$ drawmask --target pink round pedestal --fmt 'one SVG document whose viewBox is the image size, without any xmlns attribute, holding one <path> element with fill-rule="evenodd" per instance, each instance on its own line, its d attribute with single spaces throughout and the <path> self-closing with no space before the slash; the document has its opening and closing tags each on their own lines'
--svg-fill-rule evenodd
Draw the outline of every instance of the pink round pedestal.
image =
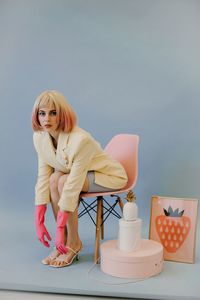
<svg viewBox="0 0 200 300">
<path fill-rule="evenodd" d="M 103 243 L 100 248 L 101 252 L 101 263 L 100 267 L 103 272 L 116 277 L 141 279 L 155 275 L 161 272 L 163 267 L 163 246 L 159 243 L 155 241 L 151 240 L 142 239 L 140 249 L 129 253 L 121 251 L 117 248 L 117 240 L 111 240 Z"/>
</svg>

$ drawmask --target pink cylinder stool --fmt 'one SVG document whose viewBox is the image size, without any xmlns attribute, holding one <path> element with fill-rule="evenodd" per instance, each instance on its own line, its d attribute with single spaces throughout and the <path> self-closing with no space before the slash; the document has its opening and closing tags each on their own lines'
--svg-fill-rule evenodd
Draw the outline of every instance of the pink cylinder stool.
<svg viewBox="0 0 200 300">
<path fill-rule="evenodd" d="M 163 246 L 158 242 L 152 240 L 142 239 L 141 242 L 141 247 L 137 250 L 133 251 L 129 253 L 122 251 L 117 248 L 117 240 L 111 240 L 103 243 L 100 248 L 101 254 L 101 262 L 100 267 L 103 272 L 116 277 L 126 278 L 143 279 L 157 274 L 161 272 L 163 267 Z"/>
</svg>

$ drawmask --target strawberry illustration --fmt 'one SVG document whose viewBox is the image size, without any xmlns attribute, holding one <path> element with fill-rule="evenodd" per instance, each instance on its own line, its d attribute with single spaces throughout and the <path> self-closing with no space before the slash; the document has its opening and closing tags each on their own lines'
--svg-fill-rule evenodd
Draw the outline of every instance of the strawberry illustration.
<svg viewBox="0 0 200 300">
<path fill-rule="evenodd" d="M 180 211 L 180 213 L 178 208 L 173 211 L 173 210 L 170 205 L 168 209 L 169 210 L 164 209 L 164 215 L 161 215 L 157 216 L 155 221 L 156 225 L 156 229 L 159 236 L 160 240 L 166 251 L 174 253 L 175 252 L 179 249 L 185 240 L 186 239 L 191 227 L 191 221 L 189 217 L 187 216 L 183 216 L 184 212 L 184 210 Z"/>
</svg>

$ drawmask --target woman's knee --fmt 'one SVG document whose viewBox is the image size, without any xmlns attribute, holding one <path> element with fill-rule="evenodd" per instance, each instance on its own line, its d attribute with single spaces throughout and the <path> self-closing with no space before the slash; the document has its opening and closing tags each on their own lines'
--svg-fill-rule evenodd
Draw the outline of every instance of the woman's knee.
<svg viewBox="0 0 200 300">
<path fill-rule="evenodd" d="M 58 180 L 58 190 L 59 194 L 61 194 L 63 189 L 63 187 L 66 181 L 68 176 L 69 176 L 69 174 L 65 174 L 61 176 L 60 177 Z"/>
<path fill-rule="evenodd" d="M 58 193 L 58 186 L 59 178 L 64 174 L 61 172 L 55 171 L 50 177 L 49 181 L 50 191 L 53 192 L 57 191 Z"/>
<path fill-rule="evenodd" d="M 58 179 L 58 191 L 60 195 L 61 195 L 63 188 L 64 185 L 67 180 L 67 178 L 69 175 L 70 174 L 65 174 L 61 176 Z M 89 187 L 89 181 L 87 177 L 86 178 L 84 184 L 82 188 L 83 193 L 84 192 L 87 192 Z"/>
</svg>

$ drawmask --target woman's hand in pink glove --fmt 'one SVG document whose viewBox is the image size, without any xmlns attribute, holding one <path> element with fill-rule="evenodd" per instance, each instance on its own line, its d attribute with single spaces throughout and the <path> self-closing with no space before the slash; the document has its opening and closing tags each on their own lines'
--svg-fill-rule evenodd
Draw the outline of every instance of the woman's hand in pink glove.
<svg viewBox="0 0 200 300">
<path fill-rule="evenodd" d="M 36 234 L 39 240 L 44 246 L 49 247 L 50 247 L 49 242 L 45 240 L 45 236 L 50 242 L 51 240 L 51 238 L 44 224 L 46 208 L 47 210 L 46 205 L 37 205 L 35 209 L 35 218 Z"/>
<path fill-rule="evenodd" d="M 59 210 L 57 217 L 56 237 L 55 243 L 56 247 L 56 249 L 62 254 L 68 253 L 67 252 L 67 248 L 65 246 L 65 238 L 64 240 L 65 227 L 67 223 L 68 219 L 68 214 L 70 214 L 66 211 L 63 211 Z"/>
</svg>

